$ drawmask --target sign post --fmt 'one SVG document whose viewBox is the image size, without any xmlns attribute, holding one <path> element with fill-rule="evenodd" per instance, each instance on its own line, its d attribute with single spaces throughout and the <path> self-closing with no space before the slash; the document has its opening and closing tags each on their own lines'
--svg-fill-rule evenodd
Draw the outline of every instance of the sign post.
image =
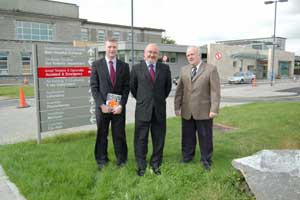
<svg viewBox="0 0 300 200">
<path fill-rule="evenodd" d="M 35 45 L 33 49 L 34 51 L 33 57 L 35 73 L 35 85 L 37 121 L 38 143 L 41 143 L 41 132 L 44 132 L 91 124 L 94 120 L 93 102 L 91 97 L 89 79 L 91 71 L 91 67 L 96 55 L 94 48 L 82 48 L 70 46 L 39 45 Z"/>
</svg>

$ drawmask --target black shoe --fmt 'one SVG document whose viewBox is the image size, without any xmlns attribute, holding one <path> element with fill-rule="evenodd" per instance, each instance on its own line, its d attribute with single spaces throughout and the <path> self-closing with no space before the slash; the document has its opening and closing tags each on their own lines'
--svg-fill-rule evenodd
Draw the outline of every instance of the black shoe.
<svg viewBox="0 0 300 200">
<path fill-rule="evenodd" d="M 98 170 L 101 171 L 102 171 L 105 166 L 105 164 L 98 164 Z"/>
<path fill-rule="evenodd" d="M 102 162 L 97 164 L 98 166 L 98 170 L 101 171 L 102 171 L 102 170 L 108 163 L 108 161 L 104 162 Z"/>
<path fill-rule="evenodd" d="M 117 161 L 116 164 L 118 167 L 124 167 L 127 161 Z"/>
<path fill-rule="evenodd" d="M 137 175 L 140 176 L 144 176 L 145 172 L 145 169 L 138 169 L 137 171 Z"/>
<path fill-rule="evenodd" d="M 152 168 L 152 169 L 154 173 L 154 174 L 158 175 L 162 175 L 161 174 L 160 168 Z"/>
<path fill-rule="evenodd" d="M 206 171 L 210 171 L 211 165 L 207 164 L 203 164 L 203 166 Z"/>
<path fill-rule="evenodd" d="M 189 163 L 193 160 L 181 160 L 180 163 L 185 164 Z"/>
</svg>

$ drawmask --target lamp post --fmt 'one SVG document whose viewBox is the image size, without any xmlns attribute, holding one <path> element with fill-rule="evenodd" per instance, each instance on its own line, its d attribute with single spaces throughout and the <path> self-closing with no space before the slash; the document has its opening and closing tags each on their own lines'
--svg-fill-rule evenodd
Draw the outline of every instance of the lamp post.
<svg viewBox="0 0 300 200">
<path fill-rule="evenodd" d="M 277 2 L 288 2 L 288 0 L 277 0 L 273 1 L 266 1 L 263 3 L 268 4 L 273 4 L 274 2 L 275 6 L 274 21 L 273 41 L 272 52 L 272 63 L 271 68 L 272 66 L 271 77 L 271 86 L 275 85 L 274 84 L 274 71 L 275 55 L 275 43 L 276 35 L 275 37 L 276 31 L 276 25 L 277 9 Z"/>
<path fill-rule="evenodd" d="M 131 0 L 131 47 L 132 45 L 131 50 L 131 58 L 132 64 L 131 66 L 135 65 L 134 64 L 134 36 L 133 21 L 133 0 Z"/>
</svg>

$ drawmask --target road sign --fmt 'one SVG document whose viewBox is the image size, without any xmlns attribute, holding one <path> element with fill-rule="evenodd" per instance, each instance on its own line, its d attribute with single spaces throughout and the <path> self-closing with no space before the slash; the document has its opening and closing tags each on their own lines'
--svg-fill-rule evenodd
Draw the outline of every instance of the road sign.
<svg viewBox="0 0 300 200">
<path fill-rule="evenodd" d="M 221 60 L 222 58 L 222 53 L 220 52 L 216 52 L 215 57 L 217 60 Z"/>
</svg>

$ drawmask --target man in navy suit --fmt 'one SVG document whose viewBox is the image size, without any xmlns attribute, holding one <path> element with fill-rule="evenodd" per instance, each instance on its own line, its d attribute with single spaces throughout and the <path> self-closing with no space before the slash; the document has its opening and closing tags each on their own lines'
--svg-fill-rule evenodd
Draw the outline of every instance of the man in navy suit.
<svg viewBox="0 0 300 200">
<path fill-rule="evenodd" d="M 166 101 L 171 89 L 171 73 L 168 65 L 162 63 L 157 61 L 159 53 L 158 48 L 156 44 L 148 44 L 144 51 L 144 61 L 132 67 L 130 78 L 130 89 L 132 94 L 136 100 L 134 146 L 135 157 L 137 164 L 137 174 L 140 176 L 144 176 L 147 164 L 146 160 L 146 156 L 148 149 L 148 141 L 149 129 L 151 132 L 153 151 L 150 162 L 153 172 L 158 175 L 161 174 L 160 167 L 163 157 L 163 150 L 165 141 L 166 129 Z"/>
<path fill-rule="evenodd" d="M 122 166 L 126 163 L 128 151 L 125 133 L 125 115 L 127 99 L 128 100 L 130 75 L 128 64 L 122 61 L 117 59 L 117 41 L 113 39 L 110 39 L 105 42 L 105 50 L 106 52 L 105 57 L 94 62 L 92 66 L 92 70 L 90 80 L 90 84 L 93 97 L 95 101 L 95 109 L 97 125 L 97 137 L 95 147 L 95 158 L 98 165 L 98 169 L 101 170 L 106 165 L 109 160 L 107 152 L 109 124 L 111 123 L 112 136 L 116 158 L 116 163 L 118 166 Z M 106 104 L 107 93 L 111 93 L 121 95 L 120 105 L 114 108 L 112 108 Z"/>
</svg>

